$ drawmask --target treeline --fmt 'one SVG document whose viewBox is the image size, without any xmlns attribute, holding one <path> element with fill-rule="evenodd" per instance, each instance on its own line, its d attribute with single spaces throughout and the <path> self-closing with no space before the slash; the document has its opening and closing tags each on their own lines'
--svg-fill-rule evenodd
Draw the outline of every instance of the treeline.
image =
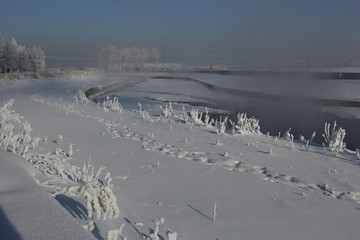
<svg viewBox="0 0 360 240">
<path fill-rule="evenodd" d="M 152 47 L 154 48 L 135 48 L 137 47 L 119 49 L 113 46 L 109 46 L 102 49 L 99 55 L 100 62 L 102 66 L 105 70 L 112 71 L 140 71 L 146 68 L 148 63 L 158 63 L 160 55 L 158 48 Z"/>
<path fill-rule="evenodd" d="M 45 68 L 45 55 L 43 50 L 39 47 L 27 48 L 18 44 L 14 38 L 9 41 L 4 40 L 0 36 L 0 73 L 17 73 L 34 72 L 38 72 Z"/>
</svg>

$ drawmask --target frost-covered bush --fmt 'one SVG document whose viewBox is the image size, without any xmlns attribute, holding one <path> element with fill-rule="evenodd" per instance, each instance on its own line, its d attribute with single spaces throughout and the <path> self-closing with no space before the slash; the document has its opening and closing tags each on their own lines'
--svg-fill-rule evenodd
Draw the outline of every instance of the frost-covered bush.
<svg viewBox="0 0 360 240">
<path fill-rule="evenodd" d="M 186 112 L 184 106 L 182 111 L 174 111 L 174 110 L 170 101 L 169 103 L 170 104 L 159 107 L 161 108 L 161 116 L 165 119 L 172 122 L 178 122 L 189 123 L 194 124 L 198 126 L 210 126 L 214 125 L 214 121 L 210 118 L 208 110 L 208 108 L 205 108 L 205 112 L 202 112 L 197 109 L 192 108 L 190 112 Z"/>
<path fill-rule="evenodd" d="M 72 156 L 72 144 L 67 155 L 60 147 L 63 138 L 60 134 L 57 139 L 59 147 L 53 152 L 43 154 L 35 151 L 28 151 L 31 149 L 35 149 L 41 139 L 40 138 L 31 136 L 32 129 L 30 124 L 25 121 L 21 121 L 23 117 L 11 110 L 14 100 L 10 100 L 0 107 L 0 146 L 7 150 L 22 156 L 44 175 L 72 180 L 77 185 L 64 188 L 64 189 L 54 194 L 62 193 L 79 194 L 85 198 L 89 217 L 91 218 L 94 211 L 97 218 L 110 219 L 119 217 L 119 209 L 117 205 L 117 199 L 113 192 L 112 187 L 110 173 L 104 175 L 105 184 L 99 179 L 105 167 L 100 167 L 96 172 L 94 167 L 89 163 L 80 168 L 70 163 L 70 158 L 65 156 Z"/>
<path fill-rule="evenodd" d="M 125 225 L 126 224 L 122 224 L 118 229 L 110 230 L 108 231 L 106 235 L 106 239 L 104 240 L 117 240 L 118 238 L 122 233 L 123 228 Z M 122 238 L 125 240 L 126 240 L 126 238 Z"/>
<path fill-rule="evenodd" d="M 84 92 L 82 90 L 78 90 L 76 94 L 73 98 L 73 99 L 75 103 L 76 104 L 80 104 L 85 105 L 89 103 L 90 101 L 86 96 Z"/>
<path fill-rule="evenodd" d="M 259 120 L 254 118 L 255 117 L 247 118 L 247 113 L 238 113 L 236 122 L 232 122 L 230 119 L 230 123 L 232 127 L 232 130 L 233 134 L 243 134 L 260 133 L 260 129 Z"/>
<path fill-rule="evenodd" d="M 290 133 L 291 129 L 290 127 L 283 135 L 283 137 L 284 139 L 289 141 L 292 149 L 293 147 L 294 149 L 294 143 L 293 145 L 294 139 L 294 135 Z"/>
<path fill-rule="evenodd" d="M 9 109 L 13 106 L 14 102 L 14 99 L 10 99 L 9 101 L 5 102 L 1 108 L 0 109 L 0 124 L 2 124 L 7 121 L 14 121 L 20 123 L 23 117 L 18 114 L 13 110 Z"/>
<path fill-rule="evenodd" d="M 97 219 L 103 218 L 103 220 L 110 219 L 115 219 L 119 217 L 120 212 L 117 203 L 117 199 L 115 195 L 112 190 L 112 187 L 110 173 L 108 172 L 105 176 L 105 183 L 98 181 L 92 181 L 86 182 L 81 185 L 67 187 L 62 190 L 55 193 L 55 195 L 60 194 L 76 194 L 81 196 L 85 198 L 86 202 L 87 213 L 89 218 L 93 218 L 93 213 L 97 214 L 96 215 Z M 96 177 L 92 178 L 95 179 Z"/>
<path fill-rule="evenodd" d="M 61 154 L 47 153 L 43 154 L 37 153 L 27 153 L 24 157 L 37 169 L 43 174 L 47 176 L 57 177 L 65 179 L 69 179 L 73 181 L 77 181 L 79 169 L 75 166 L 69 163 L 70 158 L 62 158 Z"/>
<path fill-rule="evenodd" d="M 175 113 L 174 115 L 174 110 L 173 110 L 171 102 L 170 101 L 168 106 L 167 104 L 164 106 L 160 106 L 161 110 L 162 110 L 161 113 L 161 117 L 162 115 L 165 119 L 176 120 Z"/>
<path fill-rule="evenodd" d="M 187 113 L 188 117 L 185 121 L 193 123 L 199 126 L 213 126 L 214 124 L 214 120 L 210 118 L 208 108 L 205 108 L 205 112 L 201 112 L 197 109 L 192 109 L 188 114 Z"/>
<path fill-rule="evenodd" d="M 154 121 L 150 115 L 148 111 L 142 109 L 142 106 L 140 102 L 138 104 L 138 108 L 137 112 L 139 113 L 142 118 L 142 119 L 152 122 Z"/>
<path fill-rule="evenodd" d="M 98 107 L 102 110 L 106 112 L 110 111 L 117 112 L 122 112 L 122 108 L 123 109 L 117 97 L 110 98 L 109 96 L 106 96 L 106 99 L 98 103 Z"/>
<path fill-rule="evenodd" d="M 158 218 L 155 222 L 156 226 L 154 231 L 155 232 L 151 233 L 150 237 L 146 238 L 149 240 L 160 240 L 160 239 L 158 235 L 159 231 L 159 227 L 162 223 L 163 225 L 165 221 L 165 219 L 161 217 L 162 218 Z"/>
<path fill-rule="evenodd" d="M 220 116 L 220 121 L 215 121 L 215 125 L 216 131 L 218 134 L 223 133 L 225 133 L 226 128 L 227 128 L 228 119 L 227 115 L 222 121 L 222 116 Z"/>
<path fill-rule="evenodd" d="M 176 240 L 177 238 L 177 232 L 173 231 L 169 229 L 166 233 L 166 235 L 168 239 L 169 240 Z"/>
<path fill-rule="evenodd" d="M 323 134 L 322 135 L 325 141 L 324 147 L 325 146 L 328 153 L 332 155 L 336 156 L 346 148 L 346 144 L 344 140 L 346 134 L 345 129 L 340 128 L 336 129 L 336 120 L 332 129 L 330 133 L 330 123 L 325 122 L 325 126 L 324 129 L 325 133 Z"/>
<path fill-rule="evenodd" d="M 225 133 L 227 129 L 229 121 L 232 128 L 233 134 L 243 134 L 260 133 L 260 129 L 259 120 L 254 118 L 255 117 L 248 118 L 245 113 L 237 115 L 237 122 L 232 122 L 227 115 L 224 119 L 221 115 L 219 120 L 215 120 L 210 117 L 208 108 L 205 108 L 205 113 L 193 108 L 187 113 L 183 107 L 183 111 L 174 111 L 174 110 L 170 101 L 168 105 L 161 106 L 161 116 L 162 118 L 172 122 L 180 122 L 192 124 L 199 126 L 203 126 L 210 127 L 215 129 L 217 133 Z"/>
<path fill-rule="evenodd" d="M 39 144 L 40 138 L 31 136 L 32 129 L 29 123 L 25 121 L 22 121 L 23 117 L 18 114 L 14 111 L 10 109 L 14 103 L 14 99 L 12 99 L 2 105 L 0 109 L 0 146 L 6 150 L 17 154 L 22 155 L 26 154 L 30 149 L 34 148 Z"/>
<path fill-rule="evenodd" d="M 305 146 L 306 150 L 309 150 L 310 148 L 309 144 L 312 143 L 312 142 L 316 135 L 316 134 L 315 130 L 312 134 L 312 135 L 309 140 L 306 140 L 304 136 L 300 135 L 299 140 L 300 142 L 305 143 L 304 148 Z"/>
</svg>

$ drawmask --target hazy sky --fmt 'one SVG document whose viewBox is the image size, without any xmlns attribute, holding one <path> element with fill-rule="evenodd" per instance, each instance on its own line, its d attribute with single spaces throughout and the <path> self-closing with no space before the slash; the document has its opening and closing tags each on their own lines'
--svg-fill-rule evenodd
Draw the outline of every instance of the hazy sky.
<svg viewBox="0 0 360 240">
<path fill-rule="evenodd" d="M 326 57 L 347 57 L 360 56 L 360 0 L 214 0 L 56 0 L 0 0 L 0 35 L 5 38 L 13 37 L 22 45 L 30 46 L 37 45 L 44 49 L 47 55 L 60 56 L 97 56 L 101 48 L 110 44 L 120 47 L 148 47 L 155 46 L 168 52 L 183 51 L 253 57 L 262 56 L 303 56 L 307 53 L 313 56 Z"/>
</svg>

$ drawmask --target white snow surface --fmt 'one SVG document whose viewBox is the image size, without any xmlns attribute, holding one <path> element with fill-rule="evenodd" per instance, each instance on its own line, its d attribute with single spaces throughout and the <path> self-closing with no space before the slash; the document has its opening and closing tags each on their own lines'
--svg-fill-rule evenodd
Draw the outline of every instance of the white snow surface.
<svg viewBox="0 0 360 240">
<path fill-rule="evenodd" d="M 68 211 L 64 208 L 50 196 L 48 191 L 42 187 L 38 185 L 33 175 L 33 170 L 31 166 L 19 157 L 0 149 L 0 238 L 5 239 L 94 239 L 91 233 L 87 232 L 82 228 L 80 223 L 70 215 Z"/>
<path fill-rule="evenodd" d="M 307 150 L 302 142 L 294 141 L 293 148 L 289 140 L 260 134 L 240 134 L 234 135 L 229 132 L 217 134 L 213 127 L 172 121 L 159 117 L 162 102 L 145 100 L 139 91 L 130 93 L 129 89 L 143 88 L 146 84 L 149 91 L 166 88 L 164 80 L 143 82 L 150 74 L 125 74 L 117 76 L 123 84 L 118 92 L 122 111 L 104 111 L 93 102 L 75 104 L 73 98 L 79 90 L 111 83 L 111 79 L 103 75 L 46 79 L 0 80 L 0 107 L 11 98 L 15 100 L 13 110 L 24 117 L 31 125 L 33 135 L 42 138 L 38 147 L 29 152 L 49 153 L 59 148 L 67 153 L 72 144 L 71 164 L 81 167 L 90 160 L 96 170 L 103 165 L 112 177 L 112 190 L 116 196 L 120 214 L 118 218 L 106 220 L 88 217 L 85 199 L 79 195 L 65 194 L 52 195 L 65 187 L 75 185 L 71 180 L 52 176 L 45 176 L 19 155 L 0 150 L 0 239 L 105 239 L 110 230 L 113 238 L 124 239 L 150 239 L 156 228 L 156 220 L 164 217 L 164 223 L 159 226 L 159 239 L 166 239 L 169 228 L 177 233 L 177 240 L 225 240 L 260 239 L 278 240 L 327 239 L 358 239 L 360 235 L 360 160 L 354 152 L 346 151 L 337 156 L 329 156 L 321 146 L 313 145 Z M 138 111 L 138 101 L 148 113 L 148 117 Z M 183 82 L 178 84 L 178 89 L 190 87 Z M 173 108 L 182 111 L 182 105 L 173 104 Z M 153 93 L 153 97 L 160 99 L 165 95 Z M 216 222 L 213 216 L 215 202 L 216 206 Z M 56 141 L 62 136 L 61 144 Z"/>
</svg>

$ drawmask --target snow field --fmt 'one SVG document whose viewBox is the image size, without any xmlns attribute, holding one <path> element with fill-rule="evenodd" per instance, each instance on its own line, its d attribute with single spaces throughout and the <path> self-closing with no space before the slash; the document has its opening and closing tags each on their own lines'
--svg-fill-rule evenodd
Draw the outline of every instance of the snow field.
<svg viewBox="0 0 360 240">
<path fill-rule="evenodd" d="M 149 106 L 147 101 L 142 101 L 142 111 L 125 101 L 119 100 L 123 108 L 121 112 L 103 111 L 93 103 L 72 102 L 78 88 L 77 81 L 69 91 L 40 91 L 35 96 L 32 92 L 16 98 L 14 106 L 30 123 L 36 135 L 49 137 L 47 143 L 39 142 L 39 151 L 46 153 L 59 147 L 57 142 L 59 134 L 64 137 L 60 146 L 68 151 L 73 143 L 73 165 L 80 167 L 91 157 L 91 164 L 97 169 L 104 165 L 111 174 L 113 189 L 121 217 L 103 222 L 93 217 L 94 229 L 88 224 L 91 219 L 86 213 L 81 218 L 75 214 L 75 220 L 91 229 L 94 237 L 102 239 L 113 234 L 129 239 L 156 238 L 156 220 L 162 217 L 166 220 L 159 226 L 159 236 L 166 239 L 168 229 L 176 230 L 178 239 L 355 239 L 359 233 L 356 224 L 359 218 L 358 208 L 360 187 L 355 153 L 341 152 L 339 157 L 329 157 L 321 146 L 312 145 L 307 151 L 303 143 L 294 141 L 294 147 L 286 140 L 260 134 L 233 134 L 229 131 L 218 134 L 216 128 L 193 122 L 188 123 L 159 116 L 161 112 L 160 103 Z M 69 193 L 75 191 L 66 191 L 56 197 L 60 204 L 66 200 L 75 199 L 86 207 L 86 201 Z M 48 182 L 39 182 L 52 189 L 63 189 L 64 181 L 60 184 L 55 180 Z M 213 210 L 217 202 L 216 222 L 213 222 Z M 69 205 L 67 209 L 74 210 L 73 206 Z M 144 111 L 149 111 L 149 115 L 144 115 Z M 158 109 L 158 113 L 154 114 L 154 109 Z M 35 175 L 41 180 L 40 174 Z"/>
</svg>

